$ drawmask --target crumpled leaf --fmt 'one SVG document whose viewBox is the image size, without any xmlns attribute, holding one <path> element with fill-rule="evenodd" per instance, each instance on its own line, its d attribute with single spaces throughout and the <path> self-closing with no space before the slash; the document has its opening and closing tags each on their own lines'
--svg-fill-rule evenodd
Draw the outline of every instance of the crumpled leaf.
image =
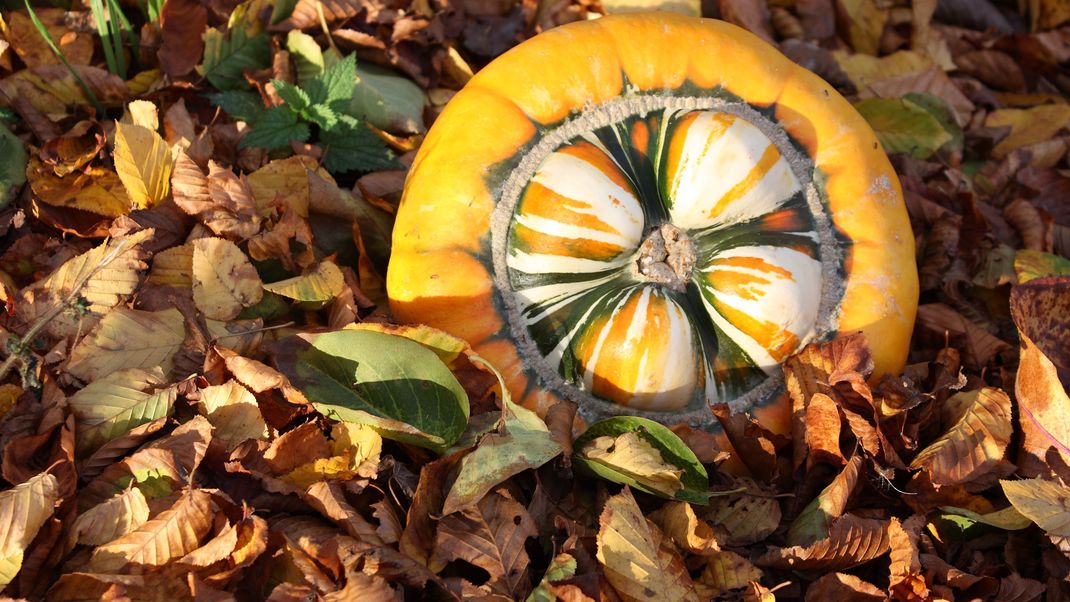
<svg viewBox="0 0 1070 602">
<path fill-rule="evenodd" d="M 44 471 L 26 481 L 0 493 L 0 585 L 5 586 L 12 581 L 24 561 L 24 552 L 33 540 L 39 530 L 53 514 L 54 506 L 60 498 L 59 484 L 55 476 Z"/>
<path fill-rule="evenodd" d="M 170 184 L 173 160 L 169 146 L 157 132 L 144 126 L 120 122 L 116 122 L 114 155 L 116 171 L 130 198 L 137 208 L 148 208 L 156 205 L 168 197 L 170 193 Z"/>
<path fill-rule="evenodd" d="M 857 484 L 862 466 L 862 455 L 856 454 L 830 484 L 812 501 L 803 509 L 793 522 L 787 535 L 787 544 L 794 546 L 805 547 L 829 536 L 830 527 L 835 520 L 841 517 L 846 507 L 851 493 Z"/>
<path fill-rule="evenodd" d="M 208 387 L 200 391 L 200 403 L 208 420 L 215 428 L 215 436 L 227 444 L 228 450 L 247 439 L 260 439 L 268 437 L 268 428 L 255 397 L 235 380 L 229 380 L 221 385 Z"/>
<path fill-rule="evenodd" d="M 36 157 L 30 157 L 26 171 L 27 180 L 37 200 L 51 206 L 77 209 L 96 215 L 113 218 L 128 214 L 133 208 L 133 204 L 117 173 L 111 170 L 91 165 L 62 177 Z"/>
<path fill-rule="evenodd" d="M 786 569 L 812 571 L 843 570 L 870 561 L 887 553 L 890 548 L 890 541 L 887 523 L 881 520 L 860 518 L 851 514 L 845 514 L 832 524 L 829 537 L 816 542 L 809 546 L 801 546 L 773 549 L 764 554 L 756 560 L 756 565 Z"/>
<path fill-rule="evenodd" d="M 174 388 L 168 387 L 163 373 L 157 366 L 148 371 L 138 368 L 129 368 L 116 371 L 91 382 L 70 397 L 68 403 L 76 421 L 76 450 L 79 455 L 91 453 L 103 445 L 136 427 L 170 415 L 177 394 Z"/>
<path fill-rule="evenodd" d="M 932 482 L 937 485 L 953 485 L 966 483 L 976 479 L 991 470 L 1003 457 L 1013 432 L 1011 421 L 1011 401 L 1006 393 L 998 389 L 987 387 L 977 390 L 958 393 L 947 402 L 957 406 L 960 412 L 958 418 L 943 435 L 918 454 L 910 465 L 912 469 L 922 468 L 927 471 Z"/>
<path fill-rule="evenodd" d="M 236 318 L 242 310 L 259 302 L 263 296 L 263 285 L 259 275 L 246 256 L 236 244 L 221 238 L 210 237 L 194 240 L 191 266 L 193 299 L 197 306 L 208 319 L 227 320 Z"/>
<path fill-rule="evenodd" d="M 599 520 L 598 545 L 597 557 L 604 569 L 605 577 L 624 600 L 631 601 L 656 599 L 668 601 L 696 601 L 700 599 L 686 568 L 670 542 L 653 523 L 646 520 L 627 486 L 622 492 L 608 499 Z"/>
<path fill-rule="evenodd" d="M 195 217 L 218 235 L 244 239 L 254 236 L 260 229 L 261 218 L 246 179 L 210 160 L 209 173 L 207 177 L 186 153 L 182 151 L 175 163 L 175 170 L 172 182 L 175 203 L 184 212 Z"/>
<path fill-rule="evenodd" d="M 691 450 L 671 431 L 656 422 L 641 417 L 617 416 L 594 423 L 574 443 L 574 462 L 609 480 L 627 485 L 651 494 L 705 504 L 708 500 L 708 478 L 705 469 Z"/>
<path fill-rule="evenodd" d="M 918 540 L 926 522 L 924 515 L 913 515 L 902 523 L 894 517 L 889 522 L 890 552 L 891 557 L 889 591 L 898 599 L 912 601 L 921 601 L 930 599 L 931 593 L 924 576 L 920 556 Z"/>
<path fill-rule="evenodd" d="M 535 413 L 512 402 L 503 378 L 490 364 L 480 360 L 480 364 L 494 372 L 501 385 L 503 410 L 495 431 L 485 435 L 471 453 L 462 458 L 457 476 L 448 493 L 442 509 L 443 514 L 450 514 L 476 502 L 499 483 L 525 470 L 538 468 L 563 452 L 561 445 L 554 440 L 545 422 Z"/>
<path fill-rule="evenodd" d="M 667 504 L 647 517 L 652 521 L 682 550 L 695 554 L 710 555 L 719 550 L 719 546 L 713 530 L 708 523 L 698 517 L 689 503 L 680 501 L 674 501 Z"/>
<path fill-rule="evenodd" d="M 89 568 L 96 572 L 107 572 L 135 571 L 162 566 L 195 550 L 211 528 L 214 515 L 211 497 L 207 492 L 198 489 L 182 493 L 172 507 L 162 512 L 133 531 L 107 544 L 95 549 L 90 559 Z"/>
<path fill-rule="evenodd" d="M 486 571 L 491 576 L 488 585 L 489 592 L 513 598 L 529 587 L 530 577 L 527 571 L 530 559 L 525 547 L 525 540 L 538 534 L 534 522 L 525 508 L 502 491 L 496 491 L 482 498 L 477 506 L 470 506 L 459 512 L 444 517 L 439 523 L 435 545 L 436 554 L 447 560 L 462 559 Z"/>
</svg>

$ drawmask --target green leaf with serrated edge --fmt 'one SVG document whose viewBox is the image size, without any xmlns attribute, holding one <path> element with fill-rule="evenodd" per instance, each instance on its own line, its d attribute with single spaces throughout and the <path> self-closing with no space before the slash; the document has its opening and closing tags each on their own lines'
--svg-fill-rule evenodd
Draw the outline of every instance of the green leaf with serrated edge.
<svg viewBox="0 0 1070 602">
<path fill-rule="evenodd" d="M 349 112 L 356 117 L 364 119 L 376 127 L 385 130 L 407 134 L 416 134 L 425 131 L 423 113 L 426 102 L 426 97 L 422 89 L 410 80 L 391 70 L 374 65 L 361 64 L 357 68 L 358 83 L 355 88 L 349 107 Z"/>
<path fill-rule="evenodd" d="M 205 46 L 203 64 L 197 67 L 198 72 L 205 77 L 219 90 L 229 90 L 249 87 L 243 76 L 244 71 L 261 69 L 270 66 L 271 56 L 270 44 L 266 34 L 259 34 L 252 37 L 247 37 L 245 30 L 239 27 L 226 34 L 217 29 L 211 29 L 205 32 L 204 37 Z"/>
<path fill-rule="evenodd" d="M 345 330 L 320 334 L 302 334 L 288 337 L 274 346 L 276 365 L 319 411 L 329 418 L 372 426 L 384 437 L 439 451 L 446 449 L 463 434 L 469 415 L 469 403 L 467 395 L 456 378 L 434 352 L 404 337 L 366 330 Z"/>
<path fill-rule="evenodd" d="M 928 110 L 908 100 L 873 98 L 860 101 L 854 107 L 869 123 L 887 152 L 892 153 L 908 153 L 919 159 L 928 158 L 937 150 L 954 138 Z"/>
<path fill-rule="evenodd" d="M 968 509 L 948 506 L 944 506 L 940 509 L 949 514 L 963 517 L 973 521 L 1006 530 L 1019 530 L 1024 529 L 1032 525 L 1033 521 L 1022 515 L 1014 506 L 982 515 Z"/>
<path fill-rule="evenodd" d="M 271 80 L 276 92 L 290 110 L 299 114 L 309 107 L 312 103 L 308 95 L 304 90 L 285 81 L 279 80 Z"/>
<path fill-rule="evenodd" d="M 1070 260 L 1058 255 L 1034 250 L 1027 250 L 1023 249 L 1016 252 L 1013 265 L 1019 284 L 1041 277 L 1070 275 Z"/>
<path fill-rule="evenodd" d="M 669 497 L 658 491 L 645 486 L 634 478 L 603 463 L 590 461 L 580 451 L 597 438 L 605 436 L 616 437 L 629 432 L 638 433 L 646 443 L 651 444 L 660 454 L 662 461 L 682 471 L 680 478 L 682 486 L 672 497 L 684 501 L 706 505 L 710 497 L 708 476 L 704 467 L 691 449 L 674 433 L 663 425 L 645 418 L 628 416 L 617 416 L 597 422 L 589 427 L 574 443 L 573 463 L 609 481 L 628 485 L 641 491 L 662 497 Z"/>
<path fill-rule="evenodd" d="M 21 140 L 14 135 L 7 127 L 0 123 L 0 209 L 8 205 L 17 190 L 24 184 L 28 157 Z"/>
<path fill-rule="evenodd" d="M 212 104 L 220 108 L 234 119 L 251 123 L 257 120 L 265 110 L 262 100 L 256 93 L 236 90 L 210 94 L 206 96 Z"/>
<path fill-rule="evenodd" d="M 303 85 L 307 85 L 310 81 L 324 73 L 325 65 L 323 52 L 313 37 L 298 30 L 292 30 L 287 35 L 286 46 L 294 61 L 296 68 L 298 82 Z"/>
<path fill-rule="evenodd" d="M 246 133 L 239 146 L 243 148 L 253 147 L 266 149 L 270 150 L 289 146 L 291 141 L 306 142 L 310 136 L 310 131 L 307 124 L 299 122 L 297 115 L 285 106 L 277 106 L 266 109 L 253 125 L 251 129 Z"/>
<path fill-rule="evenodd" d="M 338 116 L 336 112 L 328 106 L 320 104 L 321 105 L 313 105 L 303 112 L 303 116 L 309 121 L 313 122 L 323 130 L 329 130 L 337 126 L 338 120 Z"/>
<path fill-rule="evenodd" d="M 305 87 L 312 104 L 323 104 L 333 107 L 337 103 L 348 103 L 352 96 L 357 79 L 355 55 L 351 54 L 327 67 L 322 74 L 308 81 Z M 345 108 L 344 104 L 341 108 Z"/>
<path fill-rule="evenodd" d="M 401 164 L 395 159 L 393 153 L 386 147 L 385 143 L 365 127 L 346 115 L 340 115 L 338 124 L 335 128 L 320 132 L 320 145 L 325 149 L 324 165 L 330 172 L 341 173 L 356 171 L 362 172 L 402 168 Z"/>
<path fill-rule="evenodd" d="M 494 486 L 527 469 L 535 469 L 561 454 L 563 450 L 552 437 L 546 424 L 537 414 L 512 402 L 501 374 L 488 363 L 477 356 L 470 356 L 471 360 L 492 371 L 498 379 L 502 392 L 502 412 L 497 431 L 486 434 L 479 442 L 475 450 L 462 458 L 458 474 L 444 502 L 442 514 L 450 514 L 480 501 Z"/>
</svg>

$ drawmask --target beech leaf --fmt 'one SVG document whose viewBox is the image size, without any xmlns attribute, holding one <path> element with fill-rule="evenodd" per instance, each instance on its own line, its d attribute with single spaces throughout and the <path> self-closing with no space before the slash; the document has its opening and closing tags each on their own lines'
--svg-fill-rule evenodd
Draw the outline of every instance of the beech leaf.
<svg viewBox="0 0 1070 602">
<path fill-rule="evenodd" d="M 263 285 L 256 270 L 237 245 L 222 238 L 208 237 L 193 241 L 192 264 L 192 288 L 194 302 L 206 317 L 218 320 L 228 320 L 236 318 L 242 310 L 259 302 L 263 296 Z"/>
<path fill-rule="evenodd" d="M 1070 537 L 1070 488 L 1049 480 L 1036 478 L 1012 481 L 1008 480 L 999 481 L 1004 493 L 1013 506 L 1024 516 L 1038 525 L 1051 536 L 1060 537 Z"/>
<path fill-rule="evenodd" d="M 175 389 L 168 387 L 162 371 L 157 367 L 149 371 L 137 368 L 131 368 L 119 370 L 93 381 L 70 397 L 68 403 L 76 421 L 76 449 L 79 454 L 89 454 L 103 445 L 136 427 L 170 415 L 176 395 Z"/>
<path fill-rule="evenodd" d="M 966 483 L 984 475 L 1002 460 L 1013 431 L 1011 420 L 1011 402 L 1006 393 L 998 389 L 986 387 L 978 390 L 958 393 L 951 400 L 959 400 L 963 407 L 961 415 L 943 435 L 918 454 L 909 467 L 914 469 L 923 468 L 929 473 L 931 481 L 937 485 L 952 485 Z"/>
<path fill-rule="evenodd" d="M 173 161 L 170 148 L 160 135 L 155 131 L 139 125 L 117 122 L 115 137 L 115 164 L 116 170 L 130 198 L 139 209 L 151 207 L 167 198 L 170 193 L 170 183 Z"/>
<path fill-rule="evenodd" d="M 54 475 L 47 473 L 41 473 L 26 481 L 0 493 L 0 585 L 6 585 L 12 581 L 22 564 L 24 552 L 33 540 L 38 531 L 53 514 L 54 508 L 60 496 L 59 483 Z"/>
<path fill-rule="evenodd" d="M 135 530 L 148 521 L 150 513 L 146 498 L 139 488 L 132 487 L 108 500 L 93 507 L 78 516 L 73 526 L 71 538 L 79 544 L 97 546 L 106 544 Z"/>
</svg>

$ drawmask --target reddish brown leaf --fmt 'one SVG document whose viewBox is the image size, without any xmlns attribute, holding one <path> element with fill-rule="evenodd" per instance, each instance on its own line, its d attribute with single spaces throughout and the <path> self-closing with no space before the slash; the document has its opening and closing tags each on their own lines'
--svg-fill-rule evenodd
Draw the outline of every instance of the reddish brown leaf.
<svg viewBox="0 0 1070 602">
<path fill-rule="evenodd" d="M 818 541 L 807 547 L 800 546 L 772 549 L 757 559 L 755 564 L 777 568 L 797 570 L 843 570 L 867 562 L 883 555 L 888 552 L 890 545 L 887 521 L 860 518 L 850 514 L 846 514 L 833 523 L 829 538 Z"/>
<path fill-rule="evenodd" d="M 841 573 L 830 573 L 824 575 L 808 587 L 805 598 L 806 602 L 819 602 L 829 600 L 850 600 L 854 602 L 876 602 L 886 600 L 886 594 L 875 586 L 853 575 Z"/>
<path fill-rule="evenodd" d="M 189 74 L 200 61 L 204 48 L 203 34 L 207 27 L 207 10 L 202 3 L 193 0 L 167 0 L 160 17 L 160 24 L 162 31 L 162 43 L 157 53 L 163 71 L 173 78 Z"/>
</svg>

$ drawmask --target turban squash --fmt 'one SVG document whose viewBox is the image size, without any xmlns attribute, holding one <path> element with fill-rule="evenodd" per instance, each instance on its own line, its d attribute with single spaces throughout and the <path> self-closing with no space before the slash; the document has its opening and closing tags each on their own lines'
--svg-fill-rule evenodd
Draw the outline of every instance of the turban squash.
<svg viewBox="0 0 1070 602">
<path fill-rule="evenodd" d="M 450 102 L 428 134 L 410 169 L 396 221 L 387 284 L 392 310 L 399 321 L 426 323 L 464 338 L 501 371 L 514 398 L 541 412 L 561 397 L 575 400 L 586 419 L 621 413 L 713 426 L 709 403 L 727 402 L 734 410 L 748 410 L 774 430 L 786 431 L 788 411 L 779 364 L 807 343 L 861 330 L 870 340 L 877 374 L 900 370 L 905 360 L 918 297 L 913 238 L 896 176 L 869 125 L 828 84 L 744 30 L 723 22 L 664 14 L 616 15 L 556 28 L 524 42 L 483 69 Z"/>
</svg>

